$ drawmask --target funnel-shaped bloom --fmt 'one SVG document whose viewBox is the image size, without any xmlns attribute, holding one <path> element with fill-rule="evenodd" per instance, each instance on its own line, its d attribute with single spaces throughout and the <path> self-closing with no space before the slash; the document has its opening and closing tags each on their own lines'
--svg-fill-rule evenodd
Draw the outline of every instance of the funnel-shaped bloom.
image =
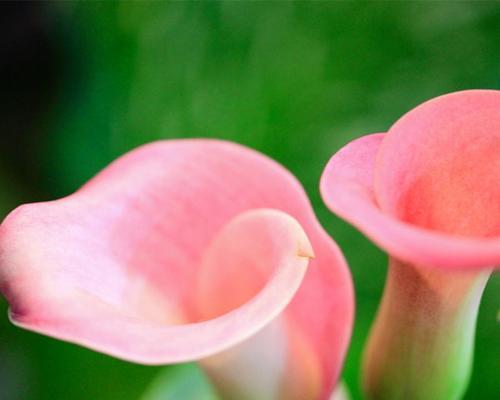
<svg viewBox="0 0 500 400">
<path fill-rule="evenodd" d="M 491 90 L 472 90 L 445 95 L 424 103 L 404 116 L 391 127 L 387 134 L 373 134 L 355 140 L 342 149 L 329 161 L 321 181 L 322 196 L 330 209 L 353 224 L 389 253 L 390 265 L 384 297 L 365 352 L 363 386 L 371 399 L 456 399 L 462 395 L 468 381 L 472 356 L 475 322 L 480 298 L 491 269 L 500 264 L 500 92 Z"/>
<path fill-rule="evenodd" d="M 123 359 L 146 364 L 162 364 L 199 360 L 220 391 L 228 397 L 241 399 L 326 398 L 335 386 L 349 339 L 353 314 L 353 299 L 350 277 L 341 253 L 316 220 L 305 193 L 300 185 L 288 171 L 262 155 L 238 145 L 214 140 L 178 140 L 153 143 L 137 149 L 117 160 L 74 194 L 56 201 L 21 206 L 7 217 L 0 227 L 0 288 L 11 305 L 11 321 L 22 327 L 85 346 Z"/>
</svg>

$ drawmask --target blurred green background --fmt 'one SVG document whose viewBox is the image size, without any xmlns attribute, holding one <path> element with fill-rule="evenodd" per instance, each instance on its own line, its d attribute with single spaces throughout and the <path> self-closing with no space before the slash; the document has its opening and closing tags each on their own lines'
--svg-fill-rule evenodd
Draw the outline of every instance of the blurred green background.
<svg viewBox="0 0 500 400">
<path fill-rule="evenodd" d="M 385 130 L 403 113 L 426 99 L 451 91 L 470 88 L 500 88 L 500 2 L 136 2 L 131 2 L 47 3 L 1 3 L 0 8 L 0 123 L 2 127 L 0 153 L 0 209 L 2 217 L 17 204 L 56 198 L 72 192 L 113 159 L 139 144 L 162 138 L 211 137 L 228 139 L 253 147 L 281 162 L 300 179 L 310 196 L 320 220 L 344 250 L 351 267 L 357 293 L 357 313 L 353 339 L 343 374 L 354 399 L 360 399 L 358 368 L 363 344 L 383 289 L 386 257 L 362 235 L 327 211 L 318 194 L 318 180 L 328 158 L 346 142 L 361 135 Z M 0 396 L 1 400 L 36 399 L 138 399 L 156 378 L 148 399 L 158 398 L 152 392 L 165 389 L 164 398 L 210 399 L 194 393 L 204 382 L 196 367 L 146 367 L 126 363 L 79 347 L 17 329 L 7 321 L 5 300 L 0 299 Z M 500 395 L 500 326 L 495 318 L 499 309 L 500 278 L 491 278 L 482 301 L 478 323 L 475 366 L 467 399 L 498 399 Z"/>
</svg>

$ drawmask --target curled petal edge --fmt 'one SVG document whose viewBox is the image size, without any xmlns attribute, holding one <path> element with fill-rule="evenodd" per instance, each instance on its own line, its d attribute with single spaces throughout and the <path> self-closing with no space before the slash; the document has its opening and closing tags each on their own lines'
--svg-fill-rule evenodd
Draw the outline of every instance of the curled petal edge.
<svg viewBox="0 0 500 400">
<path fill-rule="evenodd" d="M 256 221 L 264 223 L 268 228 L 263 236 L 275 241 L 281 252 L 274 270 L 266 284 L 256 295 L 243 305 L 225 314 L 209 320 L 177 325 L 163 325 L 123 315 L 117 309 L 89 294 L 80 293 L 73 299 L 39 299 L 35 296 L 30 309 L 24 309 L 20 315 L 13 311 L 9 311 L 10 320 L 17 326 L 62 340 L 78 344 L 125 360 L 151 365 L 195 361 L 223 351 L 245 340 L 263 328 L 284 310 L 300 286 L 307 268 L 309 260 L 313 255 L 311 244 L 302 228 L 296 220 L 287 214 L 280 211 L 267 209 L 258 209 L 245 212 L 235 217 L 223 227 L 213 244 L 228 230 L 233 231 L 252 229 Z M 3 263 L 9 252 L 2 248 Z M 36 288 L 26 287 L 15 290 L 31 290 Z M 9 302 L 15 305 L 15 298 L 10 298 Z M 216 252 L 216 256 L 223 256 Z"/>
<path fill-rule="evenodd" d="M 500 237 L 480 238 L 446 234 L 423 228 L 403 222 L 381 211 L 375 199 L 373 188 L 373 177 L 377 153 L 384 138 L 385 133 L 378 133 L 360 137 L 346 145 L 330 159 L 321 177 L 320 186 L 321 195 L 327 206 L 335 213 L 355 226 L 382 248 L 395 257 L 413 264 L 438 267 L 448 270 L 482 269 L 500 264 Z"/>
</svg>

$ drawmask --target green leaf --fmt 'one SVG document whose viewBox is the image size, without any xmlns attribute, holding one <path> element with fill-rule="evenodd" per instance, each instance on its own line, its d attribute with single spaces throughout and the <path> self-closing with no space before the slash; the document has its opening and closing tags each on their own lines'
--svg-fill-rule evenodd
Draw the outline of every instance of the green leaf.
<svg viewBox="0 0 500 400">
<path fill-rule="evenodd" d="M 188 400 L 219 400 L 213 389 L 202 371 L 194 364 L 184 364 L 176 366 L 167 367 L 159 373 L 140 400 L 175 400 L 179 399 Z"/>
</svg>

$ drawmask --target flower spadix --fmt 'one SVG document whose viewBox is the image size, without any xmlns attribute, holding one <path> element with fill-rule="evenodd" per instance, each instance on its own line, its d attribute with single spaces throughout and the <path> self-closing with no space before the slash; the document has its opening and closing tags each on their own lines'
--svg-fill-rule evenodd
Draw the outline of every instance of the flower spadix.
<svg viewBox="0 0 500 400">
<path fill-rule="evenodd" d="M 353 315 L 353 299 L 350 277 L 341 253 L 316 220 L 305 193 L 293 176 L 281 166 L 261 154 L 235 144 L 212 140 L 175 140 L 152 143 L 139 148 L 118 159 L 71 196 L 55 201 L 23 205 L 12 212 L 0 226 L 0 289 L 10 303 L 10 317 L 16 325 L 131 361 L 146 364 L 165 364 L 199 360 L 223 396 L 242 399 L 326 398 L 335 386 L 349 340 Z"/>
<path fill-rule="evenodd" d="M 363 380 L 369 399 L 457 399 L 463 394 L 469 378 L 476 317 L 482 290 L 493 267 L 500 265 L 500 92 L 492 90 L 470 90 L 438 97 L 419 106 L 402 117 L 384 134 L 367 135 L 350 143 L 331 158 L 322 176 L 321 189 L 323 198 L 330 209 L 353 224 L 389 253 L 390 264 L 384 296 L 365 353 Z"/>
</svg>

